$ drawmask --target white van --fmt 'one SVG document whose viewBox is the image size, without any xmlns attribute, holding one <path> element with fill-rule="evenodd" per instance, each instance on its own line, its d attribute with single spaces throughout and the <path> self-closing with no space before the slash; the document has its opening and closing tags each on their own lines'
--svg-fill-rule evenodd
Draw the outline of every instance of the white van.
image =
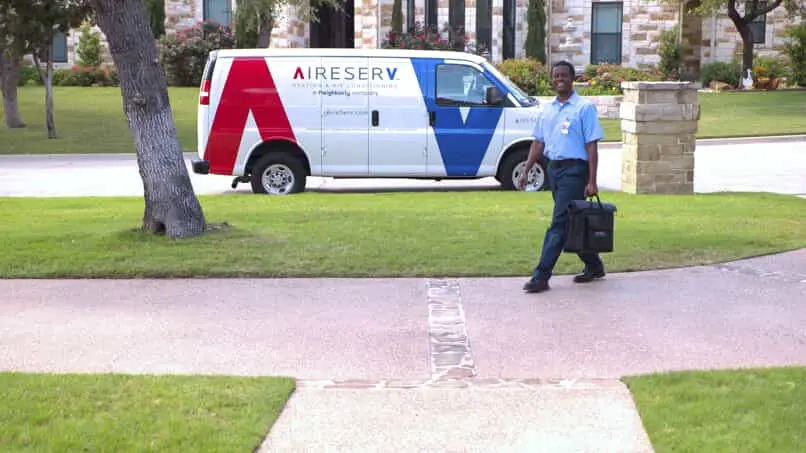
<svg viewBox="0 0 806 453">
<path fill-rule="evenodd" d="M 201 82 L 197 124 L 199 158 L 191 160 L 194 174 L 234 175 L 233 188 L 240 182 L 250 182 L 255 193 L 287 194 L 305 191 L 306 177 L 366 178 L 465 179 L 496 177 L 505 189 L 515 190 L 532 141 L 531 133 L 538 115 L 537 100 L 526 95 L 482 57 L 462 52 L 412 50 L 291 48 L 221 50 L 210 53 Z M 545 161 L 531 170 L 527 190 L 540 190 L 546 187 Z"/>
</svg>

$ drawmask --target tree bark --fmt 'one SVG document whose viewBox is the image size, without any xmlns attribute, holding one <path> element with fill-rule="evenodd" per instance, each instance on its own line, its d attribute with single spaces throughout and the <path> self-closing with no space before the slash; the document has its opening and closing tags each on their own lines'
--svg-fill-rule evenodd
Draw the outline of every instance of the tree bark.
<svg viewBox="0 0 806 453">
<path fill-rule="evenodd" d="M 742 39 L 743 44 L 742 53 L 742 68 L 743 76 L 745 76 L 748 69 L 752 71 L 754 56 L 754 48 L 752 32 L 748 24 L 741 20 L 740 25 L 736 25 L 738 31 Z"/>
<path fill-rule="evenodd" d="M 18 86 L 22 59 L 12 55 L 6 55 L 6 51 L 0 50 L 0 83 L 2 91 L 4 110 L 4 122 L 6 127 L 10 129 L 15 128 L 25 128 L 26 124 L 22 120 L 19 109 L 18 96 Z"/>
<path fill-rule="evenodd" d="M 145 232 L 164 233 L 173 238 L 196 236 L 203 233 L 206 228 L 205 217 L 190 180 L 178 138 L 169 99 L 165 77 L 158 59 L 156 45 L 150 30 L 148 17 L 142 0 L 89 0 L 96 12 L 99 25 L 105 34 L 111 54 L 118 72 L 123 100 L 123 108 L 135 144 L 140 174 L 143 182 L 145 206 L 142 227 Z"/>
<path fill-rule="evenodd" d="M 258 48 L 268 48 L 270 44 L 271 32 L 274 26 L 274 22 L 273 18 L 272 18 L 265 21 L 261 26 L 259 31 L 258 40 Z"/>
<path fill-rule="evenodd" d="M 52 83 L 53 79 L 53 69 L 52 54 L 50 50 L 50 45 L 46 44 L 41 52 L 45 54 L 46 64 L 46 70 L 44 75 L 41 70 L 41 63 L 37 54 L 34 54 L 34 62 L 41 80 L 45 88 L 46 122 L 46 126 L 49 139 L 53 139 L 58 138 L 55 127 L 54 108 Z"/>
</svg>

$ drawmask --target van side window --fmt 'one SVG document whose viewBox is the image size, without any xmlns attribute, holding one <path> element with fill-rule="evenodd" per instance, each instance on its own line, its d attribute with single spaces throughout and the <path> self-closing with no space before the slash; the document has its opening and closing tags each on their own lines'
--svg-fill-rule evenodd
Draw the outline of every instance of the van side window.
<svg viewBox="0 0 806 453">
<path fill-rule="evenodd" d="M 453 64 L 439 64 L 436 69 L 436 104 L 443 106 L 486 106 L 486 94 L 487 88 L 494 85 L 485 75 L 473 67 Z"/>
</svg>

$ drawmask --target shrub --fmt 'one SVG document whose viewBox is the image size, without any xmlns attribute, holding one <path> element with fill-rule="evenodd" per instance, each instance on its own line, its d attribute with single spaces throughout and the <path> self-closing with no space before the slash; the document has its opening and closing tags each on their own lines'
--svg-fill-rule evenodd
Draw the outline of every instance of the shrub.
<svg viewBox="0 0 806 453">
<path fill-rule="evenodd" d="M 783 51 L 788 58 L 790 63 L 790 68 L 791 82 L 800 86 L 806 86 L 806 19 L 797 26 L 789 28 L 786 32 L 786 40 Z"/>
<path fill-rule="evenodd" d="M 738 87 L 742 76 L 741 68 L 738 64 L 731 62 L 717 61 L 702 65 L 700 72 L 700 80 L 703 87 L 707 87 L 713 81 L 726 83 L 732 87 Z"/>
<path fill-rule="evenodd" d="M 625 81 L 661 81 L 663 77 L 659 70 L 653 69 L 640 69 L 610 64 L 603 64 L 601 65 L 588 65 L 585 70 L 585 77 L 589 79 L 589 84 L 590 90 L 596 90 L 597 94 L 619 95 L 622 94 L 621 83 Z"/>
<path fill-rule="evenodd" d="M 42 83 L 36 68 L 31 65 L 32 64 L 26 62 L 20 69 L 19 79 L 18 82 L 18 86 L 37 85 L 42 85 Z"/>
<path fill-rule="evenodd" d="M 466 34 L 459 28 L 453 29 L 447 24 L 443 25 L 442 31 L 439 31 L 425 27 L 419 23 L 415 23 L 414 29 L 401 32 L 390 31 L 383 40 L 380 47 L 385 48 L 427 50 L 460 51 L 481 55 L 484 50 L 482 46 L 477 46 L 468 39 Z"/>
<path fill-rule="evenodd" d="M 554 94 L 550 81 L 549 68 L 536 59 L 530 58 L 515 58 L 505 60 L 497 65 L 497 69 L 530 96 L 545 96 Z"/>
<path fill-rule="evenodd" d="M 81 26 L 77 52 L 79 65 L 89 67 L 97 67 L 101 65 L 103 61 L 103 47 L 101 43 L 101 36 L 99 32 L 92 30 L 90 24 L 85 21 Z"/>
<path fill-rule="evenodd" d="M 755 56 L 753 66 L 753 73 L 754 83 L 757 87 L 762 88 L 773 89 L 777 88 L 777 84 L 776 79 L 786 78 L 790 71 L 785 61 L 780 58 L 765 56 Z"/>
<path fill-rule="evenodd" d="M 60 69 L 54 71 L 53 82 L 54 86 L 76 86 L 80 87 L 101 86 L 119 86 L 119 81 L 115 69 L 109 66 L 104 65 L 93 67 L 76 65 L 71 69 Z"/>
<path fill-rule="evenodd" d="M 683 44 L 679 38 L 679 24 L 675 24 L 672 28 L 663 31 L 660 36 L 660 40 L 658 48 L 660 59 L 658 66 L 659 71 L 665 80 L 679 80 L 683 67 L 683 61 L 684 49 Z"/>
<path fill-rule="evenodd" d="M 214 50 L 235 48 L 235 38 L 232 30 L 212 22 L 204 22 L 170 35 L 165 35 L 159 39 L 159 57 L 169 85 L 176 86 L 198 86 L 201 82 L 204 67 L 210 52 Z"/>
</svg>

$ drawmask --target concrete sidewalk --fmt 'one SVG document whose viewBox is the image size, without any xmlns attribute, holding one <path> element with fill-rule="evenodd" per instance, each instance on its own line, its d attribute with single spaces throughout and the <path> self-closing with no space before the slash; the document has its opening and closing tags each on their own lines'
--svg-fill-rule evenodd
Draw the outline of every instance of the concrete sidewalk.
<svg viewBox="0 0 806 453">
<path fill-rule="evenodd" d="M 628 392 L 617 380 L 624 375 L 670 370 L 806 364 L 806 249 L 794 252 L 719 265 L 660 271 L 609 275 L 605 280 L 589 285 L 572 285 L 569 275 L 555 278 L 551 292 L 537 295 L 522 294 L 523 278 L 441 279 L 203 279 L 172 280 L 0 280 L 0 370 L 48 372 L 204 373 L 252 375 L 293 375 L 302 381 L 262 448 L 262 452 L 404 452 L 573 452 L 651 452 Z"/>
</svg>

